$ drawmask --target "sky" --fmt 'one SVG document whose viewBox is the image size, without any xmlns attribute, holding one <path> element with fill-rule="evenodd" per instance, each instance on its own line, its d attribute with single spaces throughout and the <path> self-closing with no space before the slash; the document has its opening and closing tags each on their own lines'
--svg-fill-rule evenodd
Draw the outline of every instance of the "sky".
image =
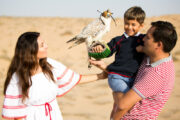
<svg viewBox="0 0 180 120">
<path fill-rule="evenodd" d="M 97 10 L 104 11 L 108 9 L 109 9 L 115 14 L 112 16 L 122 18 L 125 11 L 129 8 L 133 6 L 139 6 L 143 8 L 146 13 L 147 17 L 172 14 L 180 14 L 180 9 L 179 4 L 180 6 L 180 0 L 0 0 L 0 16 L 27 16 L 32 17 L 30 16 L 41 17 L 82 17 L 86 18 L 87 17 L 92 18 L 100 16 Z"/>
</svg>

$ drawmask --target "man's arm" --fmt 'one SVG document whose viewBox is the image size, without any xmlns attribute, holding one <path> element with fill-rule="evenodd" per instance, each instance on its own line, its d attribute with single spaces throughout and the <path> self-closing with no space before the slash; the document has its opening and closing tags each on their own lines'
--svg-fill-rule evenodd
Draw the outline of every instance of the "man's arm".
<svg viewBox="0 0 180 120">
<path fill-rule="evenodd" d="M 132 89 L 131 88 L 128 92 L 120 96 L 122 97 L 118 98 L 118 94 L 119 94 L 118 92 L 114 92 L 113 95 L 114 97 L 115 95 L 116 100 L 115 98 L 115 102 L 118 106 L 118 114 L 119 112 L 118 116 L 114 116 L 113 118 L 114 120 L 118 120 L 124 116 L 138 101 L 142 100 L 142 98 Z M 117 118 L 118 117 L 120 118 Z"/>
</svg>

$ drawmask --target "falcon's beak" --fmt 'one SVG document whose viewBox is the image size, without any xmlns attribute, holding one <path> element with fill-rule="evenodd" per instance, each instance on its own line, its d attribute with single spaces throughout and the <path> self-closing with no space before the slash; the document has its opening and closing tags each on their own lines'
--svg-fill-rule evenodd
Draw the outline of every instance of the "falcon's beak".
<svg viewBox="0 0 180 120">
<path fill-rule="evenodd" d="M 109 13 L 112 15 L 110 15 L 114 22 L 116 26 L 117 26 L 116 22 L 114 18 L 112 16 L 113 13 Z M 100 16 L 101 14 L 102 16 L 102 12 L 98 10 L 96 11 L 100 13 L 101 13 Z"/>
<path fill-rule="evenodd" d="M 114 14 L 112 13 L 111 12 L 111 17 L 113 20 L 116 26 L 117 26 L 116 22 L 112 15 Z"/>
<path fill-rule="evenodd" d="M 113 19 L 113 21 L 114 21 L 115 25 L 117 26 L 115 19 L 112 16 L 112 15 L 111 16 L 112 19 Z M 113 14 L 113 13 L 112 13 Z"/>
</svg>

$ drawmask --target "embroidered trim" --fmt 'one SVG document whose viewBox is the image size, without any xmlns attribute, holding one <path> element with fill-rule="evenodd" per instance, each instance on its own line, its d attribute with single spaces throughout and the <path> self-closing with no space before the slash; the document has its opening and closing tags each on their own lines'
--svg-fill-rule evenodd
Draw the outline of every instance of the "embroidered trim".
<svg viewBox="0 0 180 120">
<path fill-rule="evenodd" d="M 58 86 L 58 88 L 61 88 L 71 83 L 74 75 L 74 72 L 73 72 L 68 82 L 67 82 L 63 84 Z"/>
<path fill-rule="evenodd" d="M 14 95 L 5 95 L 5 98 L 11 99 L 15 99 L 22 98 L 22 95 L 12 96 Z"/>
<path fill-rule="evenodd" d="M 8 109 L 19 109 L 26 108 L 26 106 L 25 105 L 17 106 L 9 106 L 3 105 L 3 108 Z"/>
<path fill-rule="evenodd" d="M 2 115 L 2 118 L 7 119 L 17 119 L 26 118 L 26 116 L 22 116 L 14 117 L 9 117 Z"/>
<path fill-rule="evenodd" d="M 57 80 L 59 80 L 63 78 L 67 72 L 68 70 L 68 68 L 66 68 L 62 75 L 59 77 L 57 77 Z"/>
<path fill-rule="evenodd" d="M 56 96 L 56 97 L 60 97 L 66 94 L 67 93 L 75 86 L 79 83 L 82 77 L 82 75 L 80 75 L 80 77 L 77 83 L 73 86 L 71 86 L 73 87 L 64 93 Z"/>
</svg>

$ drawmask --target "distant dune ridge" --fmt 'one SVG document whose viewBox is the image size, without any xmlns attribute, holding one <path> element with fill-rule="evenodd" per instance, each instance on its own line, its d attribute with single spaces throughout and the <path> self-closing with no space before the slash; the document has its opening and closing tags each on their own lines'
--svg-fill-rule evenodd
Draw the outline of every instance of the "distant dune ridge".
<svg viewBox="0 0 180 120">
<path fill-rule="evenodd" d="M 88 64 L 85 44 L 80 45 L 71 49 L 68 49 L 69 45 L 65 42 L 78 34 L 79 34 L 82 29 L 89 23 L 95 19 L 91 18 L 68 18 L 52 17 L 54 18 L 44 17 L 0 17 L 0 107 L 0 115 L 3 101 L 3 86 L 6 75 L 7 70 L 14 53 L 14 48 L 17 40 L 20 35 L 25 32 L 30 31 L 35 31 L 40 32 L 43 39 L 47 42 L 48 46 L 48 56 L 61 62 L 70 68 L 77 72 L 81 74 L 88 74 L 97 73 L 101 71 L 93 66 L 91 70 L 87 69 Z M 110 90 L 107 83 L 107 79 L 100 81 L 96 82 L 77 86 L 70 92 L 64 96 L 58 99 L 59 105 L 63 114 L 64 120 L 109 120 L 109 115 L 112 108 L 113 100 L 112 101 L 111 88 Z M 180 101 L 180 80 L 180 42 L 179 39 L 176 46 L 172 52 L 175 63 L 176 73 L 176 77 L 175 86 L 170 98 L 165 107 L 159 116 L 158 120 L 179 120 L 180 116 L 180 104 L 177 103 Z M 145 34 L 148 28 L 149 28 L 152 21 L 162 20 L 171 22 L 175 26 L 177 31 L 178 37 L 180 37 L 180 14 L 178 15 L 170 15 L 153 17 L 145 19 L 144 27 L 141 32 Z M 117 25 L 116 27 L 112 21 L 111 28 L 110 32 L 105 35 L 103 39 L 107 42 L 112 38 L 119 35 L 123 34 L 124 31 L 123 26 L 123 18 L 116 18 Z M 104 59 L 107 64 L 112 62 L 114 57 Z"/>
</svg>

